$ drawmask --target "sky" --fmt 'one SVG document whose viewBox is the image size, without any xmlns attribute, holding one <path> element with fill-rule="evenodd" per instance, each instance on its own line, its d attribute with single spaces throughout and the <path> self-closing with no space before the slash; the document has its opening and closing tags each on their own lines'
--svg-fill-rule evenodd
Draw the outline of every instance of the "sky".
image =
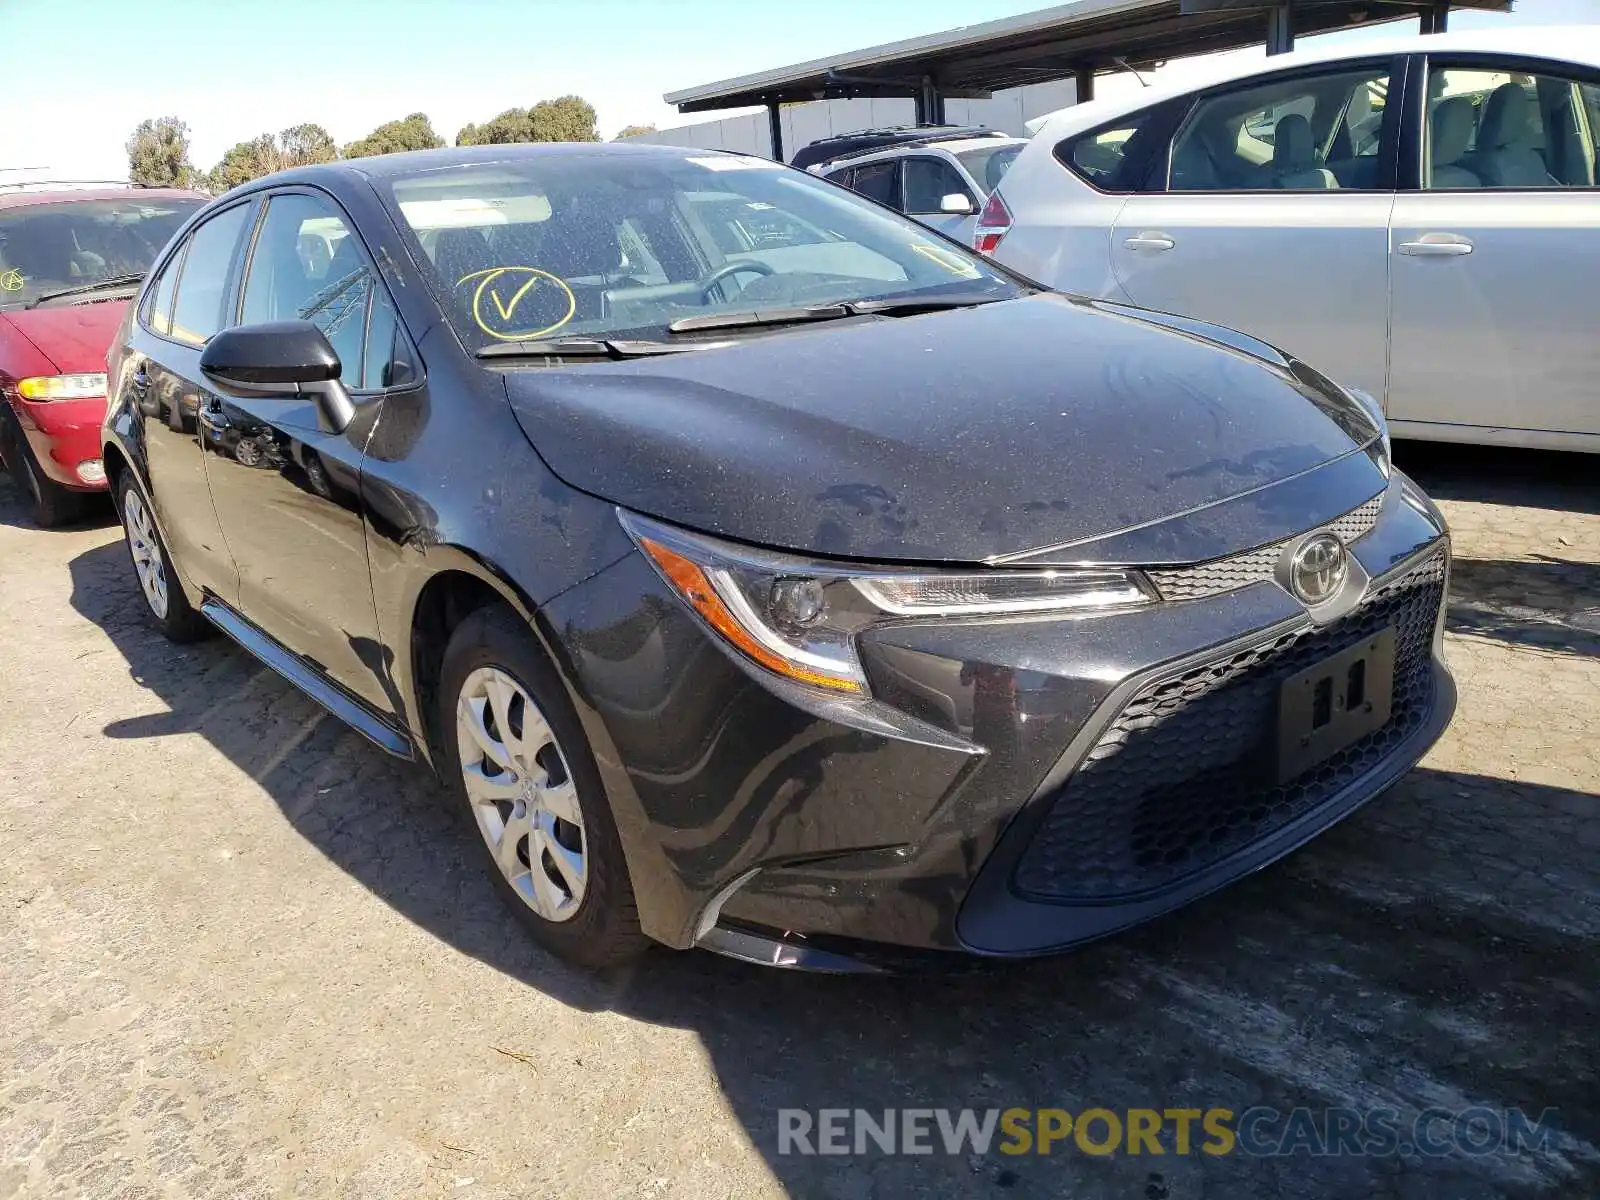
<svg viewBox="0 0 1600 1200">
<path fill-rule="evenodd" d="M 682 125 L 714 115 L 681 116 L 660 100 L 664 92 L 836 53 L 1045 8 L 1045 0 L 274 0 L 0 0 L 0 43 L 9 51 L 4 122 L 0 123 L 0 179 L 28 177 L 125 179 L 125 141 L 141 118 L 174 115 L 188 123 L 194 164 L 208 169 L 236 142 L 304 122 L 321 123 L 341 145 L 385 122 L 421 110 L 448 141 L 467 122 L 481 122 L 507 108 L 575 92 L 596 106 L 601 135 L 610 139 L 626 124 Z M 1508 23 L 1600 21 L 1600 0 L 1518 0 L 1513 16 L 1455 13 L 1451 28 Z"/>
</svg>

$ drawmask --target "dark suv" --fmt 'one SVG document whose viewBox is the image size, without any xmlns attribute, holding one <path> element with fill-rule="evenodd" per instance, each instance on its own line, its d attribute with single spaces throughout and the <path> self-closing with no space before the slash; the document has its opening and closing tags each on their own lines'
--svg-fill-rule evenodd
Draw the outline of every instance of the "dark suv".
<svg viewBox="0 0 1600 1200">
<path fill-rule="evenodd" d="M 1012 956 L 1055 950 L 1170 910 L 1282 855 L 1384 790 L 1435 741 L 1455 694 L 1438 652 L 1449 543 L 1437 510 L 1391 465 L 1382 415 L 1301 363 L 1224 329 L 1045 292 L 844 189 L 762 159 L 664 147 L 572 144 L 400 153 L 272 175 L 212 202 L 167 247 L 116 339 L 104 451 L 149 617 L 178 641 L 215 626 L 388 752 L 429 762 L 447 786 L 512 914 L 554 951 L 591 965 L 618 961 L 652 939 L 773 964 L 845 970 L 938 951 Z"/>
</svg>

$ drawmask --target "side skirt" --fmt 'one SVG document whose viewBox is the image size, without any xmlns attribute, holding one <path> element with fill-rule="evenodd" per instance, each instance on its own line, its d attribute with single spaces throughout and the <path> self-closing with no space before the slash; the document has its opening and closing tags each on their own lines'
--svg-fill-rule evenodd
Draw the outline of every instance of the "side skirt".
<svg viewBox="0 0 1600 1200">
<path fill-rule="evenodd" d="M 412 740 L 381 717 L 362 701 L 351 695 L 218 599 L 208 596 L 201 605 L 201 614 L 253 656 L 381 749 L 399 758 L 414 760 L 416 756 Z"/>
</svg>

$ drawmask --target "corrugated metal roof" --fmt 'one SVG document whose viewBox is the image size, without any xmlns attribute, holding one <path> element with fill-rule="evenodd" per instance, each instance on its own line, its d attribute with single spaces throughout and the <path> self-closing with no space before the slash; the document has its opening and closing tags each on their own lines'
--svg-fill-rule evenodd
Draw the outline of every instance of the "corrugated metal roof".
<svg viewBox="0 0 1600 1200">
<path fill-rule="evenodd" d="M 1080 69 L 1111 70 L 1121 59 L 1136 65 L 1263 43 L 1270 3 L 1251 0 L 1076 0 L 1030 13 L 877 46 L 667 93 L 663 99 L 684 112 L 848 96 L 907 95 L 928 75 L 943 95 L 984 97 L 995 90 L 1068 77 Z M 1297 37 L 1412 16 L 1435 6 L 1425 0 L 1295 0 L 1292 19 Z M 1512 0 L 1452 0 L 1452 6 L 1508 11 Z"/>
</svg>

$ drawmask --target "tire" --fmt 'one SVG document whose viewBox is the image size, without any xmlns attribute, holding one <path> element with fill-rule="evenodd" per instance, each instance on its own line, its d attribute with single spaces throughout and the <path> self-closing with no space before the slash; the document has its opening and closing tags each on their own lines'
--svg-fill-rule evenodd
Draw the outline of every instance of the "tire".
<svg viewBox="0 0 1600 1200">
<path fill-rule="evenodd" d="M 516 919 L 543 946 L 566 961 L 597 970 L 618 965 L 639 955 L 650 944 L 639 926 L 635 900 L 619 836 L 587 740 L 556 673 L 521 620 L 508 610 L 493 607 L 472 612 L 454 631 L 444 655 L 438 701 L 436 760 L 458 811 L 474 833 L 495 889 Z"/>
<path fill-rule="evenodd" d="M 5 457 L 12 467 L 13 477 L 22 491 L 30 517 L 42 528 L 56 528 L 81 518 L 88 507 L 87 496 L 64 487 L 47 477 L 38 465 L 24 436 L 14 429 L 0 430 L 0 434 L 9 434 Z"/>
<path fill-rule="evenodd" d="M 194 610 L 172 568 L 170 556 L 150 513 L 143 494 L 127 470 L 117 482 L 116 507 L 122 522 L 136 581 L 150 619 L 169 641 L 181 644 L 200 640 L 210 633 L 210 624 Z"/>
</svg>

